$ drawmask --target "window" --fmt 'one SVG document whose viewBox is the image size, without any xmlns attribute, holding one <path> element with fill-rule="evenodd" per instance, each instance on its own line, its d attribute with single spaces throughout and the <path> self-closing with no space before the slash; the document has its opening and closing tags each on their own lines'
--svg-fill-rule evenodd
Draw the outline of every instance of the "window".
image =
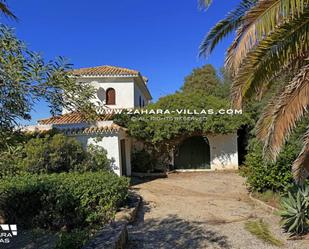
<svg viewBox="0 0 309 249">
<path fill-rule="evenodd" d="M 111 88 L 110 88 L 106 90 L 106 105 L 115 105 L 116 103 L 115 89 Z"/>
<path fill-rule="evenodd" d="M 142 107 L 142 100 L 140 95 L 139 98 L 139 107 Z"/>
<path fill-rule="evenodd" d="M 143 108 L 145 105 L 145 103 L 143 99 Z"/>
</svg>

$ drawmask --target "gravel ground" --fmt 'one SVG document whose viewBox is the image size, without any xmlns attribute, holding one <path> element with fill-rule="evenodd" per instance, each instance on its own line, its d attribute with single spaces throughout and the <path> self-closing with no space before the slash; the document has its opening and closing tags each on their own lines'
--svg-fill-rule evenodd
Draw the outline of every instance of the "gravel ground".
<svg viewBox="0 0 309 249">
<path fill-rule="evenodd" d="M 252 235 L 244 229 L 244 225 L 247 220 L 261 218 L 270 225 L 270 229 L 276 237 L 284 242 L 283 248 L 296 249 L 302 249 L 309 248 L 309 240 L 287 240 L 287 236 L 280 230 L 278 217 L 265 211 L 256 205 L 249 199 L 247 191 L 244 185 L 244 179 L 236 173 L 230 172 L 204 172 L 202 173 L 176 173 L 170 174 L 168 178 L 155 180 L 135 185 L 133 188 L 144 198 L 144 203 L 139 211 L 137 221 L 129 227 L 129 242 L 128 249 L 191 249 L 207 248 L 244 249 L 269 249 L 277 247 L 266 244 Z"/>
</svg>

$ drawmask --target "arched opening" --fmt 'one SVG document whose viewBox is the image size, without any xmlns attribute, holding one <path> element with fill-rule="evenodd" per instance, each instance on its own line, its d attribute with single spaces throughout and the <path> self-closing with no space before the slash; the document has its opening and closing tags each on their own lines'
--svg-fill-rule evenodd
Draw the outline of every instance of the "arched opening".
<svg viewBox="0 0 309 249">
<path fill-rule="evenodd" d="M 115 105 L 116 103 L 115 89 L 111 88 L 108 88 L 106 91 L 106 104 L 109 105 Z"/>
<path fill-rule="evenodd" d="M 207 138 L 202 136 L 194 136 L 184 140 L 178 147 L 175 152 L 174 169 L 210 169 L 210 149 L 209 142 Z"/>
</svg>

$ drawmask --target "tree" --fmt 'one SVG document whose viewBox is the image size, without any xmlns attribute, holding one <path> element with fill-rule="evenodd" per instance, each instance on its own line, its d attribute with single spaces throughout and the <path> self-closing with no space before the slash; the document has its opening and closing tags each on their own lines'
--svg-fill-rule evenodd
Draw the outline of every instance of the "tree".
<svg viewBox="0 0 309 249">
<path fill-rule="evenodd" d="M 215 69 L 210 64 L 205 67 L 194 69 L 192 73 L 187 77 L 181 90 L 175 93 L 161 98 L 155 103 L 150 104 L 136 115 L 119 114 L 114 118 L 114 122 L 128 129 L 128 132 L 131 136 L 143 141 L 146 147 L 146 151 L 141 151 L 136 154 L 136 162 L 141 159 L 145 159 L 144 166 L 148 163 L 148 169 L 153 170 L 153 165 L 166 166 L 173 147 L 179 145 L 179 139 L 196 134 L 226 134 L 235 132 L 244 125 L 253 125 L 250 116 L 247 114 L 240 115 L 236 114 L 220 114 L 218 110 L 226 110 L 230 109 L 230 102 L 228 98 L 228 91 L 230 84 L 229 74 L 221 69 L 221 77 L 217 76 Z M 162 111 L 162 113 L 152 113 L 157 110 Z M 151 150 L 151 159 L 147 154 Z M 153 158 L 157 159 L 149 164 L 149 163 Z M 140 171 L 144 167 L 138 167 Z M 193 114 L 194 110 L 197 113 Z"/>
<path fill-rule="evenodd" d="M 165 143 L 178 137 L 179 136 L 189 135 L 196 132 L 218 134 L 226 134 L 234 132 L 240 127 L 245 124 L 250 124 L 251 120 L 247 114 L 240 115 L 234 114 L 236 115 L 223 114 L 225 115 L 215 114 L 222 109 L 228 110 L 230 105 L 229 100 L 210 95 L 206 95 L 201 92 L 193 92 L 189 93 L 177 92 L 177 93 L 160 98 L 156 103 L 148 105 L 146 109 L 150 114 L 139 114 L 133 119 L 128 115 L 124 114 L 116 117 L 115 121 L 120 125 L 127 127 L 129 132 L 132 136 L 152 144 L 156 144 Z M 168 111 L 164 114 L 157 114 L 151 115 L 150 110 L 159 110 Z M 181 110 L 190 110 L 192 113 L 195 109 L 198 114 L 193 114 L 185 113 Z M 208 113 L 209 109 L 214 111 Z"/>
<path fill-rule="evenodd" d="M 208 64 L 202 67 L 193 69 L 190 75 L 187 76 L 181 89 L 182 92 L 185 93 L 199 92 L 205 95 L 210 95 L 222 98 L 227 98 L 228 96 L 230 85 L 230 81 L 228 73 L 222 68 L 220 74 L 220 78 L 217 73 L 215 68 L 212 65 Z"/>
<path fill-rule="evenodd" d="M 264 144 L 264 155 L 275 161 L 281 149 L 291 132 L 295 128 L 296 122 L 304 116 L 309 103 L 309 51 L 308 47 L 309 41 L 309 0 L 261 0 L 255 1 L 243 0 L 237 8 L 229 13 L 227 17 L 216 25 L 208 34 L 201 45 L 200 53 L 206 55 L 212 51 L 219 41 L 231 32 L 237 29 L 237 35 L 227 52 L 225 67 L 233 74 L 233 82 L 231 90 L 232 101 L 235 107 L 239 108 L 249 99 L 255 98 L 260 100 L 275 81 L 277 76 L 287 71 L 291 74 L 292 79 L 286 82 L 280 92 L 270 100 L 259 120 L 257 127 L 257 136 Z M 304 138 L 304 147 L 298 158 L 293 165 L 293 173 L 296 181 L 301 183 L 309 174 L 309 152 L 308 148 L 309 138 L 307 134 Z"/>
<path fill-rule="evenodd" d="M 2 25 L 0 27 L 0 107 L 0 143 L 5 142 L 15 126 L 19 124 L 20 120 L 27 120 L 31 119 L 30 112 L 34 108 L 34 104 L 41 100 L 46 101 L 49 105 L 52 114 L 60 113 L 62 107 L 72 110 L 77 110 L 83 113 L 93 110 L 93 107 L 89 100 L 93 96 L 94 90 L 90 87 L 76 84 L 74 79 L 68 76 L 67 71 L 71 69 L 71 65 L 67 63 L 64 59 L 60 57 L 55 61 L 51 61 L 46 63 L 40 55 L 29 50 L 23 42 L 17 39 L 12 29 Z"/>
<path fill-rule="evenodd" d="M 200 55 L 208 56 L 218 44 L 221 40 L 229 35 L 240 27 L 243 23 L 243 18 L 246 12 L 252 8 L 256 4 L 257 0 L 242 0 L 238 6 L 233 10 L 229 12 L 225 18 L 217 23 L 208 33 L 205 37 L 201 44 L 200 49 Z M 200 6 L 208 8 L 212 1 L 208 0 L 199 0 Z"/>
<path fill-rule="evenodd" d="M 208 64 L 200 68 L 193 69 L 192 73 L 185 78 L 185 81 L 181 89 L 183 92 L 188 93 L 197 91 L 201 91 L 207 94 L 207 95 L 211 95 L 211 94 L 214 90 L 220 83 L 220 81 L 216 73 L 215 69 L 212 65 Z"/>
</svg>

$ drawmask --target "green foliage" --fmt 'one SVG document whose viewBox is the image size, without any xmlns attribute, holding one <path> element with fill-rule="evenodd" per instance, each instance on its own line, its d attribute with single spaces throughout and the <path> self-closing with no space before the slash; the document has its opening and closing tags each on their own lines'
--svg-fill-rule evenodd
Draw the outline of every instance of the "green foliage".
<svg viewBox="0 0 309 249">
<path fill-rule="evenodd" d="M 267 103 L 267 107 L 257 125 L 257 134 L 260 140 L 264 142 L 264 153 L 266 157 L 276 161 L 279 152 L 295 127 L 296 122 L 306 115 L 309 103 L 307 94 L 308 90 L 308 80 L 306 76 L 309 70 L 309 65 L 306 59 L 308 51 L 309 35 L 309 0 L 258 1 L 253 0 L 241 0 L 235 10 L 228 13 L 226 18 L 216 24 L 210 31 L 204 40 L 200 48 L 200 54 L 207 55 L 216 47 L 218 43 L 232 31 L 237 30 L 237 35 L 228 50 L 224 65 L 233 73 L 233 83 L 231 89 L 231 98 L 234 106 L 239 107 L 243 105 L 246 100 L 254 100 L 258 102 L 265 93 L 271 92 L 269 88 L 277 77 L 287 72 L 291 76 L 291 80 L 283 82 L 283 86 L 277 94 Z M 294 177 L 297 182 L 302 182 L 307 176 L 306 149 L 308 145 L 307 135 L 304 141 L 303 152 L 295 162 L 294 167 Z"/>
<path fill-rule="evenodd" d="M 20 146 L 12 146 L 5 150 L 0 151 L 0 179 L 8 176 L 12 176 L 17 175 L 23 172 L 22 165 L 22 147 Z"/>
<path fill-rule="evenodd" d="M 245 112 L 249 114 L 252 120 L 254 120 L 254 127 L 258 121 L 259 120 L 267 105 L 271 100 L 273 97 L 280 93 L 286 82 L 291 80 L 291 77 L 290 72 L 285 72 L 285 73 L 277 77 L 270 82 L 268 86 L 268 91 L 267 91 L 259 98 L 246 99 L 244 102 L 244 106 L 243 108 Z"/>
<path fill-rule="evenodd" d="M 0 216 L 8 223 L 18 224 L 23 227 L 51 229 L 57 229 L 64 228 L 68 230 L 85 227 L 89 225 L 99 225 L 112 219 L 116 210 L 127 197 L 129 183 L 127 178 L 119 177 L 115 173 L 101 172 L 94 173 L 67 173 L 44 175 L 27 175 L 8 178 L 0 180 Z"/>
<path fill-rule="evenodd" d="M 234 132 L 242 125 L 250 122 L 247 114 L 237 115 L 230 115 L 226 114 L 222 115 L 214 113 L 222 109 L 229 109 L 229 101 L 215 96 L 206 96 L 200 92 L 194 92 L 190 93 L 177 93 L 159 99 L 157 103 L 147 106 L 147 110 L 155 110 L 159 109 L 164 110 L 168 110 L 172 113 L 166 115 L 162 114 L 155 115 L 155 117 L 145 114 L 137 116 L 135 120 L 129 119 L 125 114 L 123 116 L 130 134 L 133 136 L 148 142 L 157 143 L 174 138 L 181 134 L 187 133 L 188 134 L 198 131 L 206 133 L 220 133 L 225 134 Z M 181 113 L 180 115 L 176 112 L 181 109 L 195 110 L 198 112 L 205 110 L 212 109 L 214 114 L 206 114 L 194 115 Z M 124 124 L 125 122 L 118 116 L 117 122 Z"/>
<path fill-rule="evenodd" d="M 80 172 L 87 172 L 92 171 L 90 172 L 103 171 L 111 171 L 112 167 L 113 161 L 107 158 L 107 152 L 104 148 L 97 145 L 93 145 L 91 144 L 87 146 L 86 157 L 86 159 L 78 165 L 77 165 L 75 169 Z"/>
<path fill-rule="evenodd" d="M 284 148 L 277 162 L 276 163 L 267 161 L 263 158 L 262 145 L 254 139 L 250 143 L 249 148 L 249 152 L 246 157 L 245 163 L 241 171 L 242 175 L 246 177 L 246 182 L 250 190 L 253 191 L 263 192 L 267 190 L 278 191 L 283 190 L 285 186 L 293 181 L 292 176 L 291 169 L 291 165 L 293 161 L 297 156 L 297 150 L 293 145 L 287 146 Z"/>
<path fill-rule="evenodd" d="M 288 191 L 286 195 L 282 198 L 281 203 L 281 209 L 280 213 L 282 225 L 286 232 L 290 233 L 292 235 L 300 235 L 308 232 L 309 228 L 309 185 L 305 185 L 300 187 L 295 186 Z"/>
<path fill-rule="evenodd" d="M 221 72 L 221 77 L 218 76 L 215 69 L 211 65 L 207 65 L 201 68 L 194 69 L 192 73 L 187 77 L 181 91 L 175 93 L 161 98 L 155 103 L 147 106 L 146 110 L 168 110 L 170 113 L 152 115 L 150 114 L 136 114 L 132 120 L 132 116 L 126 115 L 117 115 L 114 121 L 121 125 L 127 127 L 131 135 L 144 141 L 154 144 L 158 144 L 175 138 L 179 135 L 190 134 L 194 132 L 213 133 L 218 133 L 225 134 L 234 132 L 240 127 L 245 124 L 252 123 L 249 115 L 245 113 L 241 115 L 236 114 L 232 115 L 228 114 L 218 114 L 218 111 L 222 109 L 226 110 L 230 109 L 230 102 L 228 98 L 230 85 L 231 81 L 228 73 L 222 69 Z M 199 112 L 203 111 L 207 112 L 198 115 L 194 114 L 177 113 L 182 109 Z"/>
<path fill-rule="evenodd" d="M 255 139 L 251 139 L 248 149 L 248 153 L 245 161 L 244 166 L 241 170 L 242 175 L 246 177 L 246 181 L 250 190 L 254 191 L 263 192 L 269 190 L 271 190 L 275 192 L 284 190 L 286 186 L 293 182 L 291 167 L 293 162 L 297 157 L 300 151 L 302 146 L 302 142 L 299 138 L 303 133 L 306 129 L 307 123 L 307 119 L 298 123 L 297 127 L 292 135 L 283 148 L 276 162 L 268 161 L 263 157 L 263 151 L 262 144 Z"/>
<path fill-rule="evenodd" d="M 77 165 L 83 162 L 86 158 L 86 154 L 83 149 L 80 143 L 76 139 L 68 137 L 62 134 L 58 134 L 52 137 L 38 138 L 31 139 L 27 144 L 26 142 L 24 149 L 25 157 L 23 161 L 23 166 L 25 170 L 31 173 L 52 173 L 67 172 L 73 169 Z"/>
<path fill-rule="evenodd" d="M 78 230 L 78 229 L 68 232 L 61 232 L 59 236 L 59 238 L 54 249 L 79 249 L 88 241 L 89 237 L 89 232 L 86 230 Z"/>
<path fill-rule="evenodd" d="M 74 138 L 66 136 L 62 134 L 49 134 L 32 136 L 18 137 L 18 142 L 14 141 L 15 144 L 4 149 L 0 150 L 0 179 L 6 177 L 14 176 L 27 173 L 33 173 L 37 174 L 46 173 L 56 173 L 74 171 L 82 172 L 111 171 L 113 163 L 112 160 L 108 159 L 106 150 L 104 148 L 94 145 L 88 146 L 86 151 L 83 149 L 81 144 Z"/>
<path fill-rule="evenodd" d="M 153 171 L 157 163 L 157 159 L 150 153 L 145 150 L 139 150 L 141 151 L 136 151 L 132 153 L 132 162 L 131 160 L 132 167 L 132 171 L 135 172 L 142 172 L 144 173 Z"/>
<path fill-rule="evenodd" d="M 247 230 L 258 238 L 269 244 L 277 246 L 282 246 L 283 244 L 283 242 L 277 239 L 271 232 L 267 223 L 265 223 L 261 218 L 260 220 L 250 221 L 246 222 L 245 225 L 246 230 Z"/>
<path fill-rule="evenodd" d="M 219 98 L 228 99 L 230 94 L 230 87 L 232 82 L 229 73 L 223 68 L 220 69 L 220 75 L 217 75 L 216 69 L 212 65 L 208 64 L 200 68 L 193 69 L 192 73 L 186 77 L 183 85 L 180 92 L 189 94 L 191 93 L 198 92 L 203 95 L 219 97 Z"/>
<path fill-rule="evenodd" d="M 208 33 L 205 37 L 200 46 L 200 55 L 208 56 L 214 49 L 218 45 L 220 41 L 236 30 L 241 25 L 243 21 L 243 17 L 247 11 L 251 9 L 252 5 L 253 7 L 258 0 L 242 0 L 237 7 L 228 13 L 224 19 L 219 21 Z M 211 1 L 207 0 L 199 0 L 202 6 L 208 7 Z"/>
<path fill-rule="evenodd" d="M 278 208 L 279 208 L 279 205 L 281 197 L 280 193 L 276 192 L 273 192 L 272 190 L 268 190 L 264 192 L 253 192 L 252 195 L 253 197 L 258 199 L 264 202 L 273 207 Z"/>
<path fill-rule="evenodd" d="M 185 78 L 185 81 L 181 89 L 183 92 L 188 93 L 199 91 L 203 92 L 207 95 L 211 95 L 215 89 L 219 86 L 220 82 L 220 80 L 217 75 L 215 68 L 212 65 L 208 64 L 200 68 L 193 69 L 192 73 Z"/>
<path fill-rule="evenodd" d="M 5 143 L 0 144 L 0 152 L 9 150 L 10 148 L 15 147 L 21 146 L 23 147 L 30 139 L 51 137 L 57 134 L 58 134 L 57 130 L 53 129 L 44 131 L 36 132 L 30 132 L 32 133 L 25 132 L 27 133 L 20 131 L 22 130 L 16 130 L 13 132 L 6 132 L 2 134 L 6 141 Z"/>
<path fill-rule="evenodd" d="M 67 71 L 71 69 L 71 65 L 67 63 L 65 59 L 62 58 L 46 63 L 40 55 L 28 49 L 24 43 L 15 36 L 13 29 L 9 28 L 4 25 L 0 25 L 0 65 L 1 63 L 0 73 L 0 144 L 6 143 L 7 133 L 11 133 L 19 120 L 29 120 L 31 117 L 30 113 L 32 110 L 35 102 L 39 100 L 43 100 L 47 102 L 53 114 L 57 113 L 64 107 L 69 110 L 79 110 L 85 114 L 93 110 L 93 106 L 89 100 L 93 96 L 94 92 L 93 88 L 75 83 L 75 80 L 67 75 Z"/>
<path fill-rule="evenodd" d="M 1 144 L 0 145 L 0 179 L 6 177 L 14 176 L 19 175 L 25 173 L 24 161 L 25 155 L 24 150 L 24 146 L 30 139 L 37 138 L 47 138 L 56 134 L 54 130 L 43 133 L 24 133 L 17 131 L 10 133 L 6 133 L 5 136 L 6 142 Z"/>
</svg>

